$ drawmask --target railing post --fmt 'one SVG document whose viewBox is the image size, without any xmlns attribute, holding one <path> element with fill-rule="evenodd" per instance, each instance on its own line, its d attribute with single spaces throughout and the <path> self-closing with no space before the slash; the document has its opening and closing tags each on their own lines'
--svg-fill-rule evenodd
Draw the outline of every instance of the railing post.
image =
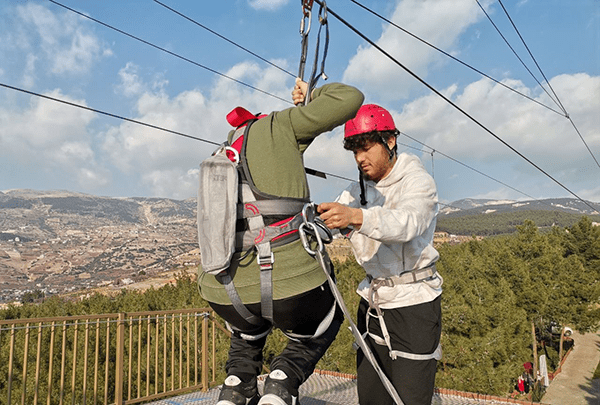
<svg viewBox="0 0 600 405">
<path fill-rule="evenodd" d="M 119 313 L 118 316 L 116 339 L 116 357 L 115 368 L 116 366 L 115 375 L 115 405 L 123 405 L 123 381 L 124 347 L 125 323 L 124 321 L 125 317 L 125 313 Z"/>
<path fill-rule="evenodd" d="M 208 335 L 209 319 L 208 314 L 204 314 L 202 324 L 202 350 L 201 371 L 201 375 L 202 391 L 208 391 L 208 376 L 209 372 L 208 361 Z"/>
</svg>

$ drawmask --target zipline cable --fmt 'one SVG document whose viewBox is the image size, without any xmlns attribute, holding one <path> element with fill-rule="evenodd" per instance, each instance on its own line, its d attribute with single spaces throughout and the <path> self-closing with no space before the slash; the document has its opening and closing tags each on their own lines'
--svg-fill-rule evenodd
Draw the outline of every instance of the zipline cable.
<svg viewBox="0 0 600 405">
<path fill-rule="evenodd" d="M 574 128 L 583 143 L 594 160 L 597 166 L 600 168 L 600 164 L 593 153 L 577 127 L 564 107 L 558 96 L 544 73 L 538 63 L 536 59 L 533 55 L 525 41 L 503 4 L 501 0 L 498 0 L 505 13 L 529 54 L 548 86 L 554 95 L 561 108 L 565 111 L 565 116 L 570 122 Z"/>
<path fill-rule="evenodd" d="M 292 73 L 279 66 L 248 49 L 229 39 L 186 15 L 163 3 L 157 0 L 153 0 L 158 4 L 178 15 L 198 26 L 206 30 L 224 40 L 241 49 L 268 64 L 291 76 L 295 78 L 297 76 Z"/>
<path fill-rule="evenodd" d="M 558 96 L 552 87 L 549 81 L 542 70 L 538 63 L 536 59 L 533 55 L 525 41 L 509 14 L 507 10 L 504 6 L 501 0 L 498 1 L 505 13 L 507 17 L 524 46 L 533 61 L 550 89 L 554 95 L 556 99 L 556 101 L 564 112 L 568 116 L 566 109 L 561 102 Z"/>
<path fill-rule="evenodd" d="M 104 115 L 152 128 L 158 130 L 181 136 L 203 142 L 218 146 L 221 145 L 220 143 L 204 139 L 183 133 L 171 130 L 158 126 L 110 113 L 64 100 L 23 89 L 11 86 L 0 82 L 0 86 L 17 91 L 45 99 L 94 112 L 100 114 Z"/>
<path fill-rule="evenodd" d="M 206 66 L 185 57 L 149 42 L 119 29 L 80 12 L 58 2 L 54 0 L 48 0 L 48 1 L 95 22 L 138 41 L 176 57 L 225 78 L 264 94 L 282 101 L 289 104 L 293 104 L 292 102 L 283 98 L 263 90 L 234 78 L 226 75 Z"/>
<path fill-rule="evenodd" d="M 435 152 L 473 171 L 479 174 L 500 184 L 534 200 L 541 202 L 544 202 L 519 190 L 509 185 L 486 174 L 448 155 L 433 148 L 401 131 L 398 132 L 402 135 L 432 150 L 432 153 Z"/>
<path fill-rule="evenodd" d="M 576 194 L 553 177 L 497 135 L 441 93 L 393 57 L 373 41 L 341 17 L 330 8 L 328 8 L 328 12 L 335 17 L 342 23 L 378 50 L 403 69 L 417 80 L 460 112 L 507 147 L 539 171 L 552 180 L 558 185 L 570 194 L 574 196 L 592 209 L 595 210 L 591 205 Z M 314 0 L 316 3 L 321 4 L 321 0 Z"/>
<path fill-rule="evenodd" d="M 560 107 L 563 112 L 563 115 L 567 116 L 567 113 L 563 106 L 556 100 L 554 98 L 540 82 L 510 44 L 509 42 L 491 18 L 479 1 L 480 0 L 475 0 L 485 15 L 509 48 L 527 71 L 528 71 L 531 76 L 537 83 L 540 87 L 549 97 L 556 105 Z"/>
<path fill-rule="evenodd" d="M 555 113 L 564 116 L 564 113 L 553 108 L 523 93 L 492 77 L 472 66 L 448 53 L 398 25 L 378 13 L 355 0 L 350 0 L 354 3 L 365 10 L 369 12 L 391 25 L 430 47 L 450 58 L 484 77 L 529 100 L 541 106 L 546 108 Z"/>
</svg>

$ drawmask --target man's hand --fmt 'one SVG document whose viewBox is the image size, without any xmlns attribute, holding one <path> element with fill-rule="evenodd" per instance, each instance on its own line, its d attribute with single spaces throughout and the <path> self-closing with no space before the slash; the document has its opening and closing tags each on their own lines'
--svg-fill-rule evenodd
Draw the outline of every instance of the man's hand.
<svg viewBox="0 0 600 405">
<path fill-rule="evenodd" d="M 300 78 L 296 78 L 296 83 L 294 88 L 292 92 L 292 98 L 294 105 L 296 105 L 303 104 L 305 100 L 308 89 L 308 83 L 304 82 Z"/>
<path fill-rule="evenodd" d="M 358 230 L 362 225 L 363 216 L 361 209 L 348 207 L 338 203 L 331 202 L 329 203 L 322 203 L 318 205 L 317 210 L 321 218 L 330 229 L 338 228 L 339 229 L 346 228 L 350 226 Z"/>
</svg>

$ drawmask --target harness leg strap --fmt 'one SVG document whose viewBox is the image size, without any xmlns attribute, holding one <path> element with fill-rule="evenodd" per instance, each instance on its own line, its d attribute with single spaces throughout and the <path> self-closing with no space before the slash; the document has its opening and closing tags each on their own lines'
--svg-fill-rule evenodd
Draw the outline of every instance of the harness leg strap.
<svg viewBox="0 0 600 405">
<path fill-rule="evenodd" d="M 260 317 L 258 317 L 250 312 L 243 303 L 235 287 L 232 279 L 229 273 L 225 272 L 222 276 L 217 276 L 224 287 L 229 297 L 232 304 L 238 313 L 248 322 L 254 325 L 260 325 L 263 323 Z"/>
<path fill-rule="evenodd" d="M 261 311 L 262 317 L 273 323 L 273 308 L 272 285 L 272 272 L 274 260 L 270 246 L 270 242 L 266 242 L 257 245 L 257 259 L 260 269 L 261 301 Z"/>
</svg>

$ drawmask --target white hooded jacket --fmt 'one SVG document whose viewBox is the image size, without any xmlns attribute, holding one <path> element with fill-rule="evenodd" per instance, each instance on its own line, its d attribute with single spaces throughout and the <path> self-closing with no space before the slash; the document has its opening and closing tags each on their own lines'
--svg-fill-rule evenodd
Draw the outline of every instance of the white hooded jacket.
<svg viewBox="0 0 600 405">
<path fill-rule="evenodd" d="M 367 206 L 360 206 L 360 185 L 354 182 L 338 197 L 337 202 L 355 208 L 361 208 L 363 216 L 363 225 L 350 236 L 356 260 L 372 278 L 384 278 L 400 274 L 404 272 L 424 268 L 436 262 L 440 256 L 433 246 L 433 240 L 438 209 L 437 190 L 433 179 L 426 170 L 418 157 L 403 153 L 398 155 L 396 163 L 389 174 L 377 183 L 365 181 Z M 380 308 L 399 308 L 431 301 L 441 294 L 443 280 L 438 273 L 432 279 L 411 284 L 402 284 L 391 287 L 381 287 L 378 291 Z M 357 293 L 368 301 L 369 281 L 366 277 L 358 286 Z"/>
</svg>

